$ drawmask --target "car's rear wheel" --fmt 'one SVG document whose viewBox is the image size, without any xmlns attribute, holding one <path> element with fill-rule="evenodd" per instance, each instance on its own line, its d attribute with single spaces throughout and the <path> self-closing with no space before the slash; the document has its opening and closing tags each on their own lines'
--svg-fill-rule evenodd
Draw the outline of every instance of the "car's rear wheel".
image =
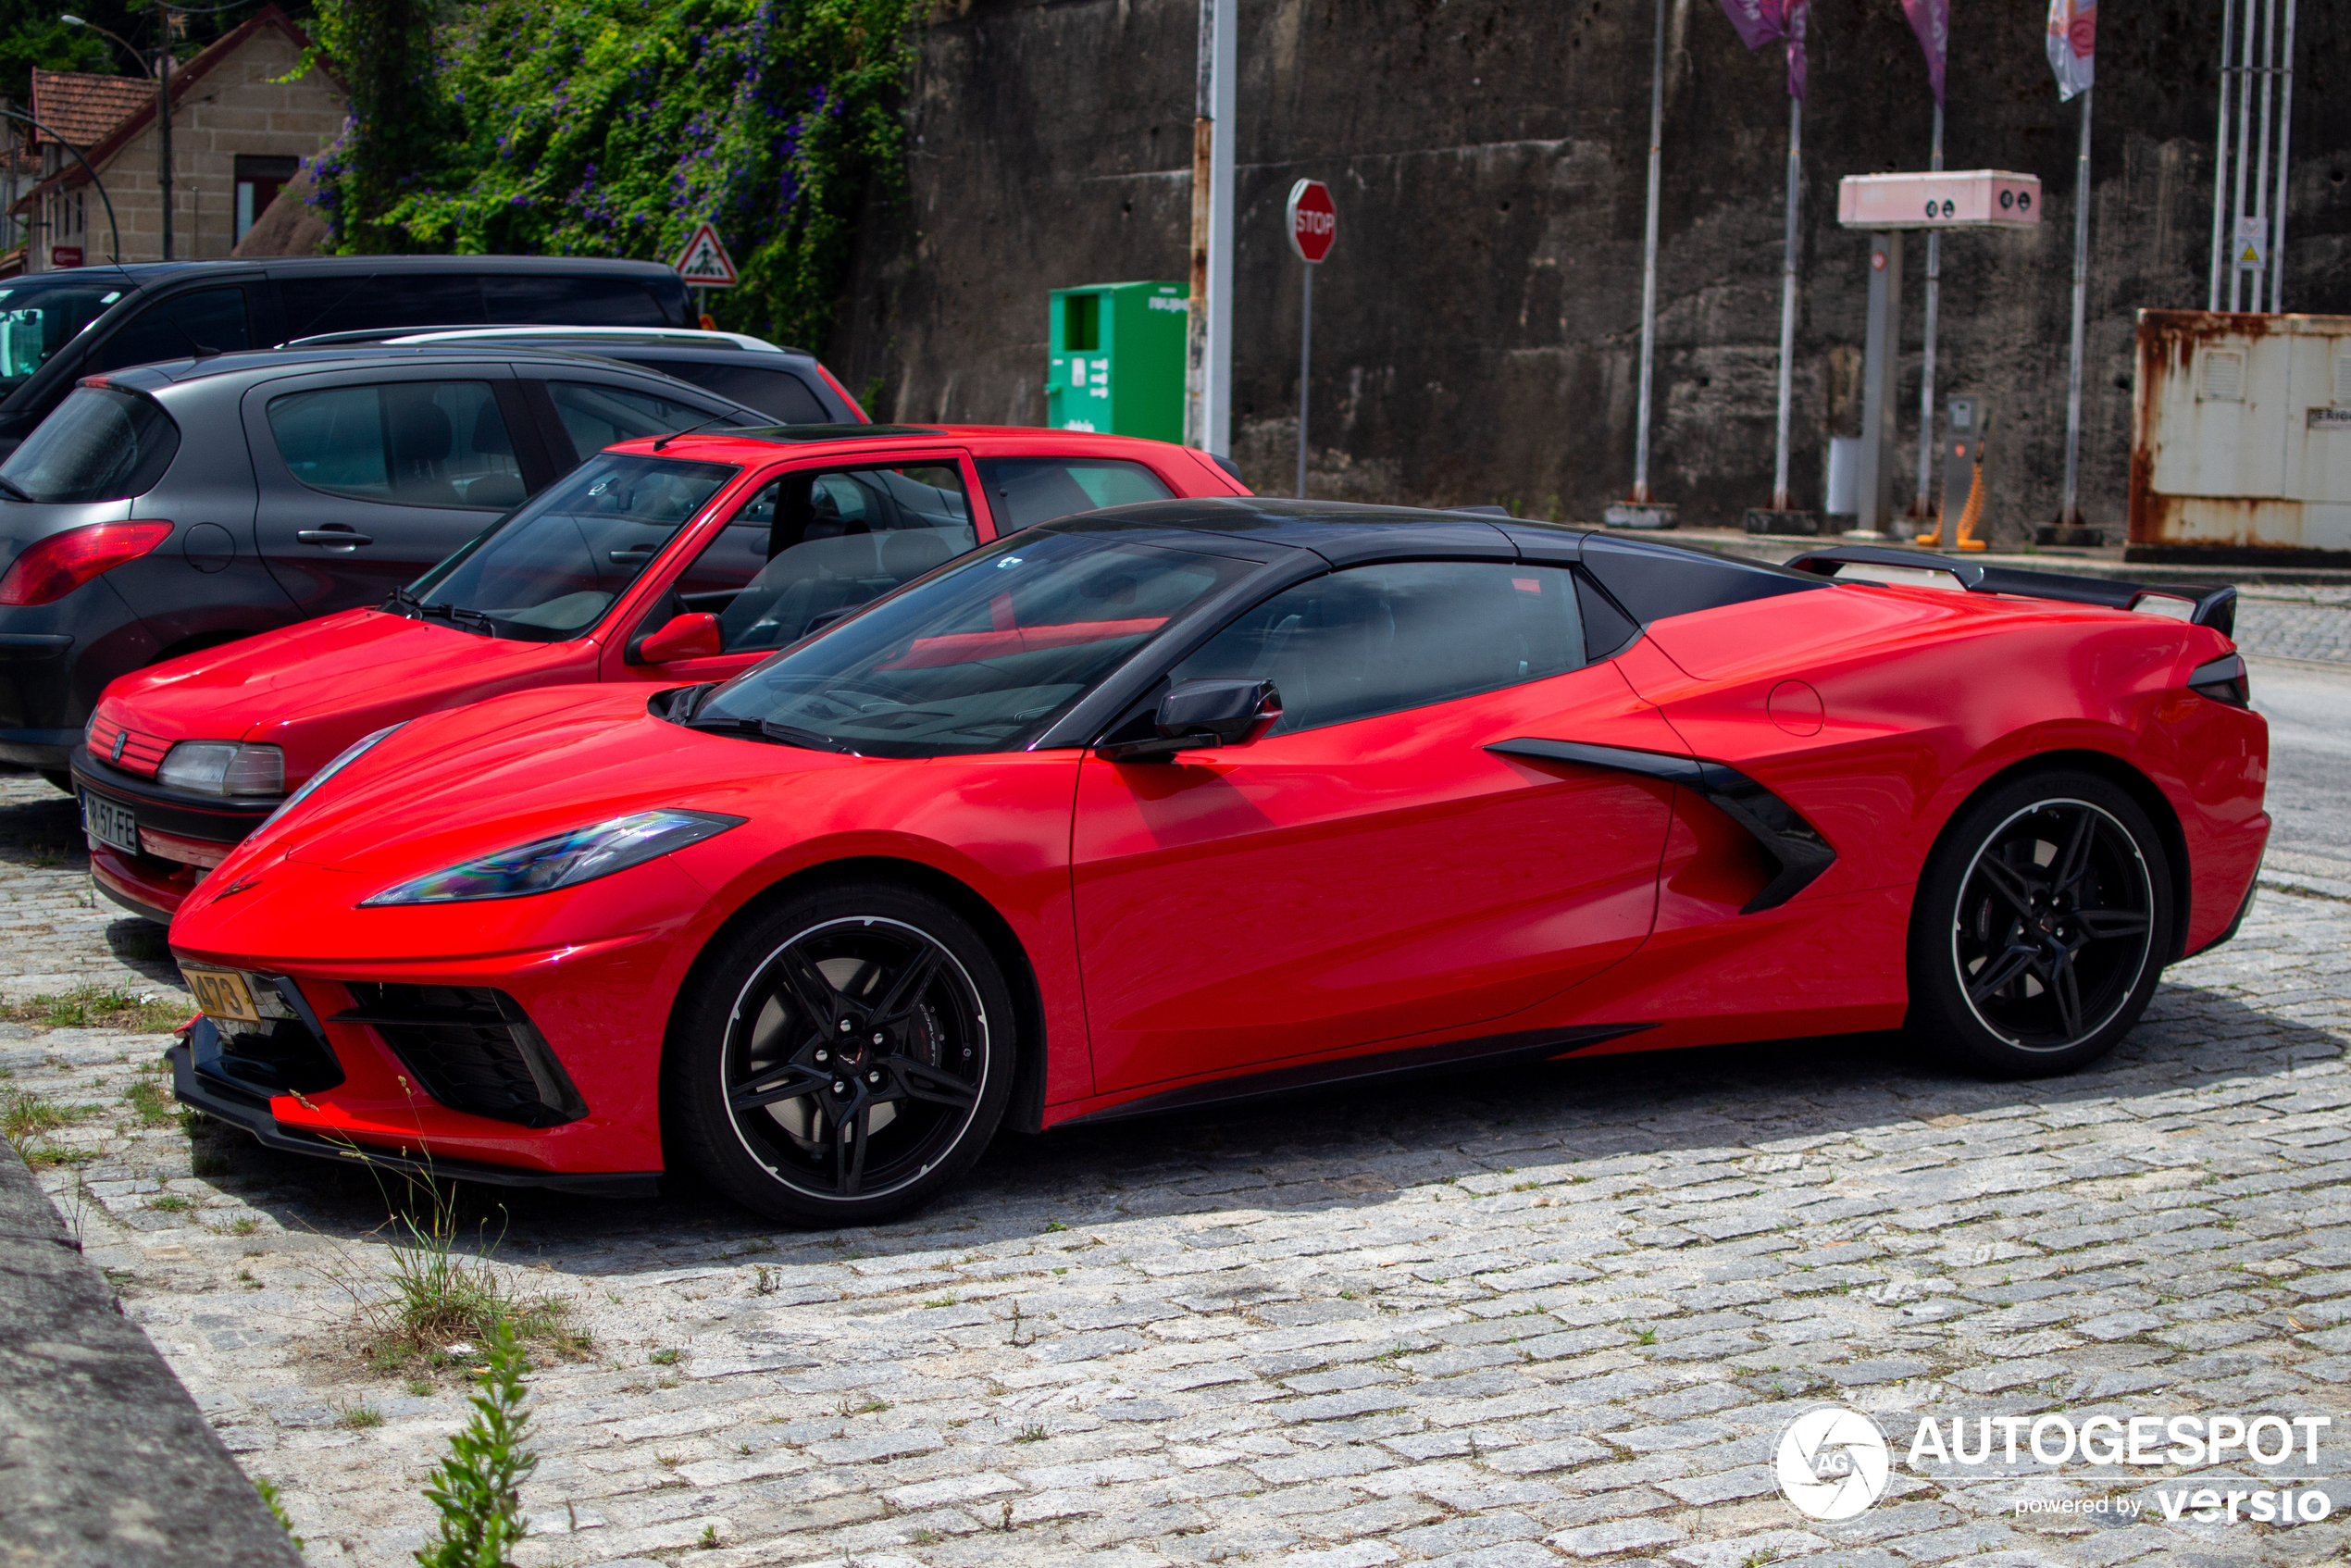
<svg viewBox="0 0 2351 1568">
<path fill-rule="evenodd" d="M 1909 1028 L 1961 1064 L 1998 1076 L 2028 1076 L 2069 1072 L 2104 1054 L 2135 1024 L 2151 997 L 2172 945 L 2171 879 L 2162 841 L 2143 809 L 2122 790 L 2095 774 L 2051 770 L 2014 779 L 1965 806 L 1942 836 L 1918 888 L 1909 939 Z"/>
<path fill-rule="evenodd" d="M 903 885 L 865 881 L 822 886 L 794 894 L 725 937 L 695 968 L 665 1052 L 664 1096 L 671 1136 L 686 1157 L 720 1189 L 752 1209 L 788 1224 L 820 1226 L 870 1223 L 918 1206 L 961 1177 L 992 1138 L 1009 1095 L 1016 1053 L 1010 993 L 984 940 L 947 904 Z"/>
</svg>

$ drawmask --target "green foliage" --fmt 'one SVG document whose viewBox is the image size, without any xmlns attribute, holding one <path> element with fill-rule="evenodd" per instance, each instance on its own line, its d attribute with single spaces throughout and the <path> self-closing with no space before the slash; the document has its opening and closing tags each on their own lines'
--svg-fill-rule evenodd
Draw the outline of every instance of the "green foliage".
<svg viewBox="0 0 2351 1568">
<path fill-rule="evenodd" d="M 506 1568 L 527 1528 L 517 1490 L 539 1462 L 523 1445 L 529 1416 L 523 1409 L 525 1360 L 510 1324 L 498 1323 L 488 1345 L 489 1364 L 479 1378 L 468 1424 L 450 1438 L 451 1452 L 429 1479 L 424 1492 L 441 1513 L 440 1539 L 415 1554 L 422 1568 Z"/>
<path fill-rule="evenodd" d="M 728 326 L 790 342 L 820 342 L 837 303 L 859 211 L 873 180 L 892 189 L 902 178 L 903 131 L 895 100 L 912 63 L 912 0 L 493 0 L 462 9 L 435 30 L 432 91 L 405 98 L 398 126 L 361 112 L 355 132 L 321 168 L 321 191 L 342 251 L 395 248 L 474 254 L 556 254 L 674 260 L 700 221 L 713 221 L 737 260 L 743 282 L 715 296 L 712 312 Z M 394 0 L 325 0 L 318 31 L 330 54 L 347 19 Z M 382 144 L 405 147 L 393 184 L 374 178 Z"/>
<path fill-rule="evenodd" d="M 300 1550 L 305 1543 L 295 1532 L 291 1519 L 282 1505 L 280 1488 L 267 1477 L 256 1477 L 254 1482 L 257 1493 L 277 1523 L 288 1535 L 296 1549 Z"/>
<path fill-rule="evenodd" d="M 315 14 L 311 31 L 317 49 L 333 63 L 349 91 L 352 122 L 366 132 L 346 138 L 319 177 L 336 221 L 340 250 L 371 255 L 418 249 L 392 214 L 421 180 L 431 177 L 443 144 L 444 103 L 434 70 L 432 0 L 324 0 Z"/>
</svg>

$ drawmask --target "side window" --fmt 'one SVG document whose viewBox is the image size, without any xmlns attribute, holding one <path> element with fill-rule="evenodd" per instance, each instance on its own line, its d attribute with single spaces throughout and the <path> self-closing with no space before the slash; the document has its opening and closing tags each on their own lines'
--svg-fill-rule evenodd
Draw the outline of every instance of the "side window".
<svg viewBox="0 0 2351 1568">
<path fill-rule="evenodd" d="M 1286 591 L 1246 613 L 1172 672 L 1174 680 L 1216 678 L 1272 678 L 1281 696 L 1286 715 L 1274 734 L 1295 732 L 1418 707 L 1561 674 L 1583 665 L 1583 644 L 1573 575 L 1567 568 L 1499 563 L 1431 562 L 1371 566 L 1328 574 Z"/>
<path fill-rule="evenodd" d="M 1097 508 L 1170 498 L 1173 492 L 1150 470 L 1139 464 L 1111 460 L 1038 458 L 983 460 L 976 465 L 1001 534 Z"/>
<path fill-rule="evenodd" d="M 436 272 L 354 276 L 345 270 L 332 273 L 285 278 L 279 281 L 280 295 L 286 317 L 289 339 L 338 331 L 397 328 L 478 325 L 484 321 L 479 280 L 474 276 Z"/>
<path fill-rule="evenodd" d="M 789 475 L 759 492 L 705 550 L 676 585 L 688 608 L 719 614 L 727 652 L 778 649 L 827 621 L 973 548 L 976 541 L 961 471 L 952 463 Z"/>
<path fill-rule="evenodd" d="M 683 429 L 710 418 L 703 409 L 635 389 L 596 383 L 548 382 L 547 389 L 578 457 L 581 460 L 618 442 Z"/>
<path fill-rule="evenodd" d="M 757 367 L 690 361 L 646 361 L 647 367 L 671 374 L 730 400 L 762 411 L 787 424 L 827 423 L 832 417 L 807 384 L 791 372 Z"/>
<path fill-rule="evenodd" d="M 296 479 L 310 488 L 359 499 L 399 504 L 504 511 L 522 502 L 525 492 L 509 432 L 488 382 L 393 382 L 281 394 L 267 404 L 267 417 L 281 455 Z"/>
<path fill-rule="evenodd" d="M 480 279 L 480 288 L 491 323 L 517 325 L 541 324 L 621 326 L 672 326 L 658 302 L 641 284 L 629 278 L 528 274 L 487 274 Z"/>
<path fill-rule="evenodd" d="M 221 288 L 180 294 L 155 303 L 118 330 L 93 354 L 89 369 L 102 371 L 167 360 L 190 358 L 201 353 L 237 351 L 252 347 L 243 289 Z"/>
</svg>

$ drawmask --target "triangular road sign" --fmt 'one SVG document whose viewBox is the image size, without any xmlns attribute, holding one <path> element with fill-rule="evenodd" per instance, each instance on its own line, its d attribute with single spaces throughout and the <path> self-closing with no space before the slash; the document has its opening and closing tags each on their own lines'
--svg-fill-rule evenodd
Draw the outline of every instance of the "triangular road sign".
<svg viewBox="0 0 2351 1568">
<path fill-rule="evenodd" d="M 736 267 L 712 224 L 706 221 L 700 225 L 690 239 L 677 265 L 677 269 L 686 285 L 702 288 L 724 288 L 735 286 L 739 280 Z"/>
</svg>

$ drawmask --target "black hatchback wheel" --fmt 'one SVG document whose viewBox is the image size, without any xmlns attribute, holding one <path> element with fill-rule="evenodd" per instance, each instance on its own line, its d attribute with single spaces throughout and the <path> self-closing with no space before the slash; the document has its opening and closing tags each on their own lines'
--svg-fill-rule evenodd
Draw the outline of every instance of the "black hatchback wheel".
<svg viewBox="0 0 2351 1568">
<path fill-rule="evenodd" d="M 963 1175 L 993 1134 L 1009 1093 L 1014 1048 L 1009 996 L 987 946 L 952 909 L 914 890 L 889 884 L 856 884 L 801 895 L 729 936 L 697 967 L 668 1050 L 665 1100 L 684 1151 L 713 1182 L 746 1205 L 790 1223 L 824 1226 L 871 1222 L 918 1205 Z"/>
<path fill-rule="evenodd" d="M 2144 811 L 2121 790 L 2095 775 L 2041 774 L 2008 784 L 1963 809 L 1942 837 L 1919 888 L 1910 939 L 1911 1027 L 1971 1065 L 2006 1076 L 2065 1072 L 2104 1054 L 2138 1021 L 2170 953 L 2172 935 L 2169 869 L 2162 846 Z"/>
</svg>

